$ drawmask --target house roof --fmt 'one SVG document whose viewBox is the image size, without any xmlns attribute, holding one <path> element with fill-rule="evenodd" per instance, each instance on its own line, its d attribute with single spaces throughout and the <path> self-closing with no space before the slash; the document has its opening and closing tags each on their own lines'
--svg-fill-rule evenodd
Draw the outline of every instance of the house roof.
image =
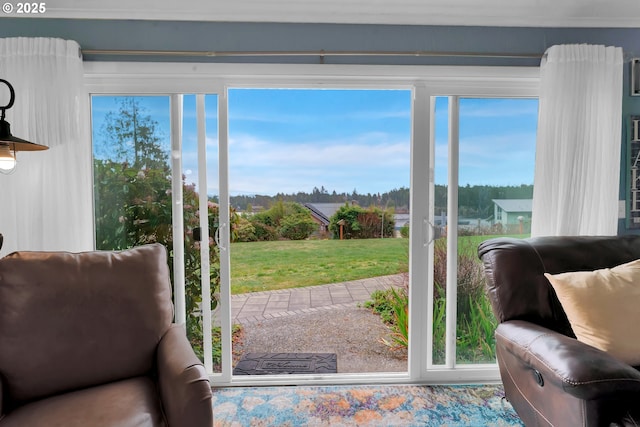
<svg viewBox="0 0 640 427">
<path fill-rule="evenodd" d="M 344 206 L 344 203 L 305 203 L 304 206 L 311 211 L 311 214 L 325 225 L 328 226 L 330 222 L 330 219 L 340 207 Z M 394 214 L 394 220 L 397 227 L 408 224 L 410 219 L 410 214 Z"/>
<path fill-rule="evenodd" d="M 532 199 L 491 199 L 495 204 L 503 210 L 507 212 L 532 212 Z"/>
<path fill-rule="evenodd" d="M 328 225 L 330 221 L 330 217 L 334 215 L 337 210 L 345 204 L 343 203 L 305 203 L 304 206 L 310 210 L 313 216 L 314 216 L 321 221 L 326 225 Z"/>
</svg>

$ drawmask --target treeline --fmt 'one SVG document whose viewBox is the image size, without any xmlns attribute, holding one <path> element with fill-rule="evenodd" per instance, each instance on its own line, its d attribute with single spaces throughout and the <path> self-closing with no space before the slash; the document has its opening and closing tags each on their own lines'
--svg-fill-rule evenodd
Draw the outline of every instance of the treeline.
<svg viewBox="0 0 640 427">
<path fill-rule="evenodd" d="M 319 188 L 314 187 L 311 193 L 301 192 L 290 194 L 279 193 L 274 196 L 260 195 L 247 195 L 231 196 L 230 199 L 231 206 L 240 211 L 265 209 L 269 208 L 279 201 L 284 202 L 296 202 L 301 204 L 308 203 L 338 203 L 355 202 L 362 207 L 377 206 L 383 206 L 394 207 L 396 210 L 409 208 L 409 189 L 404 187 L 383 193 L 368 194 L 359 194 L 355 188 L 352 193 L 338 193 L 335 191 L 329 192 L 323 186 Z"/>
<path fill-rule="evenodd" d="M 410 203 L 410 188 L 402 187 L 383 193 L 375 193 L 359 194 L 355 188 L 352 193 L 337 193 L 334 189 L 331 193 L 323 187 L 314 187 L 311 193 L 301 192 L 290 194 L 279 193 L 274 196 L 260 195 L 247 195 L 231 196 L 230 201 L 232 206 L 239 211 L 266 209 L 270 208 L 278 201 L 303 203 L 334 203 L 355 202 L 362 207 L 381 206 L 393 207 L 397 211 L 408 210 Z M 458 193 L 459 203 L 459 215 L 465 217 L 490 218 L 493 214 L 493 204 L 492 199 L 531 199 L 533 195 L 533 185 L 524 184 L 517 186 L 506 186 L 468 185 L 459 187 Z M 437 216 L 442 213 L 446 214 L 447 204 L 447 186 L 436 184 L 434 197 Z"/>
<path fill-rule="evenodd" d="M 489 218 L 493 216 L 494 212 L 494 208 L 493 199 L 532 199 L 533 195 L 533 185 L 527 185 L 523 184 L 518 186 L 480 186 L 476 185 L 472 186 L 468 185 L 459 187 L 458 191 L 459 209 L 459 216 L 463 217 L 478 218 Z M 447 212 L 447 187 L 442 185 L 436 185 L 435 192 L 435 211 L 436 215 Z"/>
</svg>

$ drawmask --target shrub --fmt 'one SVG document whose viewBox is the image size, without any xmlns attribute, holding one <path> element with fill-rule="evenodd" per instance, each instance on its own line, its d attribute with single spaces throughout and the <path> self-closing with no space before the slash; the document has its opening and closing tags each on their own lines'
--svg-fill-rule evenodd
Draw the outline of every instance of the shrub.
<svg viewBox="0 0 640 427">
<path fill-rule="evenodd" d="M 274 227 L 258 221 L 252 221 L 251 224 L 254 230 L 255 241 L 274 241 L 278 239 L 277 229 Z"/>
<path fill-rule="evenodd" d="M 433 317 L 433 327 L 432 336 L 433 340 L 432 353 L 432 360 L 434 364 L 441 364 L 445 362 L 446 334 L 446 300 L 443 296 L 436 297 L 433 302 L 434 306 Z"/>
<path fill-rule="evenodd" d="M 458 335 L 458 347 L 463 350 L 460 354 L 460 358 L 466 361 L 473 362 L 484 362 L 495 359 L 495 344 L 494 333 L 496 326 L 496 321 L 487 298 L 483 296 L 474 300 L 469 306 L 469 311 L 467 315 L 458 320 L 459 325 L 458 330 L 464 333 Z"/>
<path fill-rule="evenodd" d="M 240 217 L 238 221 L 237 228 L 237 236 L 238 234 L 237 241 L 240 242 L 252 242 L 257 240 L 255 227 L 248 219 L 244 217 Z"/>
<path fill-rule="evenodd" d="M 485 294 L 484 277 L 481 264 L 475 257 L 475 247 L 471 247 L 471 243 L 462 243 L 458 249 L 457 320 L 456 330 L 457 342 L 457 357 L 459 361 L 471 363 L 495 360 L 495 345 L 494 332 L 497 324 L 489 302 Z M 393 349 L 406 347 L 408 343 L 408 291 L 407 286 L 372 292 L 371 299 L 363 305 L 380 315 L 383 321 L 389 325 L 392 331 L 391 341 L 381 340 Z M 434 306 L 432 335 L 433 343 L 433 364 L 441 364 L 445 362 L 446 317 L 446 270 L 447 248 L 446 237 L 434 241 L 434 287 L 433 302 Z"/>
<path fill-rule="evenodd" d="M 388 290 L 376 290 L 370 294 L 370 300 L 367 300 L 363 305 L 365 307 L 370 309 L 380 316 L 385 323 L 391 323 L 393 318 L 393 307 L 389 297 L 389 293 Z"/>
<path fill-rule="evenodd" d="M 272 211 L 271 210 L 268 210 L 257 213 L 250 218 L 250 222 L 253 224 L 257 223 L 267 225 L 265 226 L 273 227 L 277 226 L 277 222 Z"/>
<path fill-rule="evenodd" d="M 222 346 L 222 338 L 221 329 L 218 325 L 212 328 L 212 338 L 213 368 L 213 372 L 221 372 Z M 232 340 L 234 343 L 242 337 L 244 332 L 243 325 L 233 324 L 232 327 Z"/>
<path fill-rule="evenodd" d="M 400 232 L 401 237 L 404 238 L 409 238 L 410 229 L 408 224 L 405 224 L 405 225 L 401 227 Z"/>
<path fill-rule="evenodd" d="M 380 316 L 383 321 L 388 325 L 391 331 L 391 340 L 380 338 L 381 342 L 394 350 L 404 349 L 408 348 L 408 327 L 409 323 L 408 310 L 408 290 L 405 288 L 392 288 L 374 291 L 371 295 L 371 300 L 366 301 L 364 305 Z"/>
<path fill-rule="evenodd" d="M 382 211 L 378 208 L 373 207 L 366 209 L 356 205 L 350 205 L 346 204 L 340 207 L 330 219 L 329 229 L 335 238 L 340 238 L 340 222 L 343 222 L 343 238 L 348 239 L 381 238 L 381 228 L 385 237 L 393 237 L 393 233 L 395 225 L 395 221 L 391 210 L 385 210 L 383 216 Z M 384 224 L 380 223 L 384 218 Z"/>
<path fill-rule="evenodd" d="M 484 297 L 485 287 L 485 280 L 481 262 L 475 258 L 475 248 L 470 241 L 463 239 L 459 239 L 458 255 L 457 260 L 457 282 L 458 304 L 458 313 L 464 315 L 470 311 L 471 301 L 476 299 L 481 296 Z M 446 292 L 447 274 L 447 238 L 439 238 L 434 243 L 434 298 L 444 296 Z"/>
<path fill-rule="evenodd" d="M 309 237 L 318 227 L 317 223 L 312 219 L 311 215 L 308 211 L 293 214 L 283 217 L 280 221 L 279 233 L 281 237 L 292 240 L 303 240 Z"/>
<path fill-rule="evenodd" d="M 475 247 L 469 240 L 459 239 L 457 279 L 457 325 L 456 330 L 458 359 L 467 362 L 484 362 L 495 359 L 495 344 L 494 333 L 497 323 L 485 293 L 485 279 L 481 263 L 475 256 Z M 433 327 L 434 347 L 433 363 L 444 363 L 445 345 L 447 241 L 445 237 L 434 241 L 434 323 Z"/>
<path fill-rule="evenodd" d="M 371 300 L 365 301 L 364 306 L 371 309 L 375 313 L 380 315 L 382 319 L 389 327 L 391 331 L 391 340 L 380 338 L 381 342 L 389 347 L 393 350 L 399 350 L 408 348 L 409 337 L 408 334 L 409 319 L 408 310 L 408 273 L 402 273 L 394 284 L 394 286 L 387 289 L 374 291 L 371 295 Z"/>
<path fill-rule="evenodd" d="M 167 249 L 170 258 L 168 263 L 173 281 L 173 243 L 171 185 L 171 175 L 168 167 L 140 170 L 127 164 L 108 160 L 94 160 L 94 171 L 96 232 L 96 249 L 117 250 L 155 242 L 163 244 Z M 184 258 L 185 271 L 186 321 L 187 336 L 197 355 L 202 359 L 202 315 L 200 311 L 201 297 L 201 281 L 200 242 L 194 241 L 192 229 L 199 226 L 198 196 L 193 185 L 186 185 L 183 178 Z M 219 290 L 219 258 L 218 249 L 211 237 L 203 241 L 210 246 L 211 310 L 216 309 L 218 302 L 216 296 Z M 218 205 L 209 201 L 208 205 L 210 233 L 214 233 L 215 225 L 218 221 Z M 233 241 L 237 233 L 238 216 L 231 211 L 231 236 Z"/>
<path fill-rule="evenodd" d="M 394 350 L 401 349 L 407 349 L 409 343 L 408 328 L 409 324 L 408 303 L 408 293 L 406 289 L 402 288 L 397 290 L 394 288 L 389 288 L 390 298 L 392 308 L 391 341 L 382 338 L 382 342 Z"/>
<path fill-rule="evenodd" d="M 254 237 L 254 240 L 242 240 L 245 241 L 272 241 L 281 238 L 293 240 L 300 240 L 308 238 L 318 227 L 308 210 L 298 203 L 278 201 L 267 210 L 252 216 L 249 220 L 254 229 L 252 234 L 245 235 L 248 239 Z"/>
</svg>

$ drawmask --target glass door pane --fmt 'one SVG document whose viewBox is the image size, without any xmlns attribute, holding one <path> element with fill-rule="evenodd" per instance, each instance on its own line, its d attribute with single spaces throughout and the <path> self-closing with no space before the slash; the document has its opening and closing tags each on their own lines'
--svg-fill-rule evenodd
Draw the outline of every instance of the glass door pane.
<svg viewBox="0 0 640 427">
<path fill-rule="evenodd" d="M 171 179 L 169 125 L 169 96 L 92 96 L 92 107 L 94 180 L 96 249 L 123 249 L 147 243 L 156 242 L 164 244 L 170 251 L 172 243 Z"/>
<path fill-rule="evenodd" d="M 159 242 L 167 247 L 174 289 L 184 286 L 185 292 L 187 335 L 196 353 L 212 373 L 220 372 L 221 338 L 219 318 L 208 319 L 203 306 L 203 282 L 208 281 L 212 311 L 216 308 L 220 286 L 219 273 L 219 253 L 214 237 L 218 223 L 218 120 L 216 95 L 201 96 L 204 102 L 204 111 L 199 121 L 195 95 L 184 95 L 182 99 L 182 152 L 171 152 L 171 100 L 169 96 L 92 96 L 96 249 L 123 249 L 148 243 Z M 173 205 L 181 198 L 184 229 L 184 282 L 176 283 L 174 271 Z M 182 170 L 181 195 L 174 194 L 172 159 L 177 157 L 181 159 Z M 211 345 L 203 339 L 203 330 L 211 330 Z M 204 126 L 199 136 L 199 122 Z M 209 268 L 202 269 L 204 259 Z M 203 211 L 207 220 L 201 221 Z"/>
<path fill-rule="evenodd" d="M 457 270 L 457 364 L 495 363 L 495 346 L 494 331 L 497 324 L 486 296 L 484 273 L 477 255 L 477 246 L 481 241 L 494 237 L 506 235 L 519 238 L 530 237 L 538 105 L 538 99 L 496 98 L 460 98 L 459 140 L 458 237 Z"/>
<path fill-rule="evenodd" d="M 211 373 L 220 373 L 222 348 L 220 317 L 216 316 L 219 299 L 220 279 L 219 272 L 220 261 L 218 244 L 215 238 L 219 223 L 218 148 L 217 134 L 218 132 L 217 95 L 183 95 L 183 141 L 182 148 L 183 190 L 183 209 L 185 232 L 185 288 L 187 323 L 187 334 L 197 355 L 203 360 Z M 204 311 L 205 290 L 209 287 L 210 313 Z M 207 342 L 205 332 L 210 330 L 211 342 Z"/>
<path fill-rule="evenodd" d="M 432 347 L 431 361 L 433 365 L 444 365 L 446 354 L 446 296 L 447 274 L 447 242 L 446 238 L 447 228 L 448 190 L 448 174 L 449 120 L 449 97 L 435 97 L 433 119 L 435 146 L 434 155 L 434 182 L 432 188 L 434 202 L 433 211 L 433 300 Z"/>
<path fill-rule="evenodd" d="M 433 341 L 432 364 L 453 367 L 457 364 L 476 364 L 495 363 L 495 347 L 494 334 L 496 323 L 486 296 L 484 273 L 476 251 L 480 241 L 499 236 L 529 237 L 530 231 L 538 99 L 510 98 L 476 98 L 436 97 L 434 115 L 435 141 L 434 194 L 434 223 L 436 234 L 433 249 Z M 454 297 L 447 289 L 450 280 L 455 280 L 455 304 L 447 310 L 447 300 Z M 448 315 L 455 319 L 455 324 L 447 323 Z M 455 349 L 447 348 L 446 343 L 455 343 Z"/>
<path fill-rule="evenodd" d="M 233 89 L 229 89 L 229 127 L 230 201 L 238 216 L 231 253 L 232 318 L 244 331 L 244 341 L 235 344 L 234 352 L 243 357 L 253 354 L 283 355 L 290 354 L 336 354 L 336 373 L 407 372 L 408 238 L 411 119 L 411 90 Z M 365 307 L 367 301 L 372 301 L 372 308 Z"/>
</svg>

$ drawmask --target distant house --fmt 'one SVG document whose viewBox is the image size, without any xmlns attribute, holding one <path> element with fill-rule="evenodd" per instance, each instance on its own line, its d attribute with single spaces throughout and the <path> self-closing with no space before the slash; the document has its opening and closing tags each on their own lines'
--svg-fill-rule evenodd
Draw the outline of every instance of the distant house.
<svg viewBox="0 0 640 427">
<path fill-rule="evenodd" d="M 394 216 L 395 226 L 395 230 L 398 231 L 404 226 L 408 226 L 410 221 L 410 214 L 408 213 L 395 213 Z"/>
<path fill-rule="evenodd" d="M 320 232 L 328 232 L 329 228 L 330 218 L 346 203 L 305 203 L 304 206 L 310 211 L 313 218 L 319 225 Z"/>
<path fill-rule="evenodd" d="M 493 199 L 494 207 L 494 224 L 501 224 L 505 229 L 513 229 L 521 224 L 521 223 L 530 227 L 532 212 L 532 199 Z"/>
</svg>

